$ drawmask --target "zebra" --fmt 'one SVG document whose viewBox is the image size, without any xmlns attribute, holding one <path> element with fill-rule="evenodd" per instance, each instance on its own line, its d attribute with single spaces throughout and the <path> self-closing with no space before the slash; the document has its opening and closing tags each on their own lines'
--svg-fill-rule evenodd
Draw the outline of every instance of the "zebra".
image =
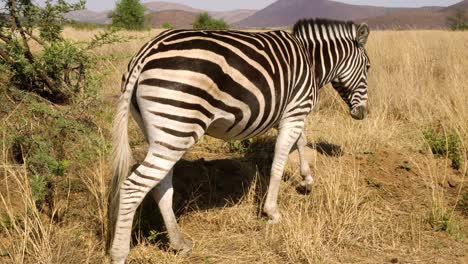
<svg viewBox="0 0 468 264">
<path fill-rule="evenodd" d="M 275 127 L 278 131 L 268 190 L 263 210 L 272 224 L 278 222 L 281 217 L 277 204 L 280 183 L 289 152 L 295 144 L 300 154 L 300 173 L 303 178 L 301 185 L 310 189 L 314 180 L 309 165 L 304 156 L 304 149 L 307 143 L 304 131 L 305 119 L 317 103 L 319 88 L 330 82 L 349 106 L 351 117 L 361 120 L 365 118 L 367 110 L 367 78 L 370 62 L 365 47 L 370 31 L 366 24 L 318 19 L 304 19 L 295 24 L 292 33 L 284 31 L 255 32 L 207 30 L 171 30 L 163 32 L 144 45 L 129 62 L 127 72 L 122 79 L 122 93 L 119 100 L 114 125 L 113 176 L 109 198 L 109 224 L 108 247 L 113 263 L 124 263 L 128 253 L 133 217 L 138 206 L 150 191 L 160 209 L 168 234 L 171 247 L 183 255 L 191 253 L 193 243 L 182 235 L 172 208 L 173 190 L 172 180 L 174 164 L 205 134 L 225 140 L 239 140 L 260 135 Z M 132 172 L 128 174 L 133 161 L 128 136 L 128 124 L 130 112 L 143 132 L 149 146 L 145 160 Z"/>
</svg>

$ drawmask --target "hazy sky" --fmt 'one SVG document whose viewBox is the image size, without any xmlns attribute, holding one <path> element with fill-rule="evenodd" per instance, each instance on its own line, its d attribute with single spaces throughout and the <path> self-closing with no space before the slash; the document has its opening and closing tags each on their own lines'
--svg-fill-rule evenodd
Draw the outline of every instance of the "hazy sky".
<svg viewBox="0 0 468 264">
<path fill-rule="evenodd" d="M 161 0 L 168 2 L 174 2 L 189 5 L 196 8 L 211 10 L 251 9 L 261 9 L 277 0 Z M 384 6 L 399 7 L 410 7 L 433 6 L 446 6 L 462 1 L 460 0 L 336 0 L 336 1 L 348 3 L 352 4 Z M 98 11 L 114 9 L 116 0 L 87 0 L 87 9 Z M 34 0 L 34 2 L 43 3 L 45 0 Z M 156 0 L 143 0 L 140 2 L 151 2 Z"/>
</svg>

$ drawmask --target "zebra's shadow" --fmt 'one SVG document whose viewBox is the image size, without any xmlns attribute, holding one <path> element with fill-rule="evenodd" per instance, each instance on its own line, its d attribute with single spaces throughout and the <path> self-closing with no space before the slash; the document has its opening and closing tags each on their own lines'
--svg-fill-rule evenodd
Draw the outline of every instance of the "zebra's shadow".
<svg viewBox="0 0 468 264">
<path fill-rule="evenodd" d="M 252 187 L 255 191 L 255 201 L 260 211 L 261 200 L 266 192 L 269 172 L 273 153 L 265 150 L 271 146 L 263 146 L 259 153 L 247 154 L 243 157 L 212 160 L 199 159 L 191 161 L 182 159 L 175 165 L 173 178 L 174 192 L 174 202 L 173 207 L 177 217 L 188 214 L 193 211 L 198 211 L 229 207 L 241 201 Z M 169 244 L 163 221 L 157 205 L 151 195 L 147 195 L 137 212 L 134 222 L 132 236 L 135 245 L 144 238 L 149 242 L 165 247 Z"/>
<path fill-rule="evenodd" d="M 267 190 L 271 165 L 273 158 L 275 141 L 271 139 L 257 141 L 250 147 L 252 151 L 246 153 L 244 157 L 210 160 L 181 160 L 175 165 L 173 181 L 174 189 L 174 202 L 173 207 L 177 217 L 196 211 L 224 208 L 236 204 L 254 187 L 255 195 L 254 200 L 257 205 L 258 214 L 261 210 L 261 204 Z M 132 236 L 135 245 L 144 238 L 149 242 L 158 244 L 165 248 L 169 243 L 164 224 L 158 207 L 152 196 L 148 195 L 140 206 L 136 214 Z M 308 144 L 308 147 L 314 148 L 321 154 L 327 156 L 342 156 L 342 150 L 340 146 L 324 142 L 319 142 L 315 144 Z M 284 179 L 290 177 L 286 174 Z"/>
</svg>

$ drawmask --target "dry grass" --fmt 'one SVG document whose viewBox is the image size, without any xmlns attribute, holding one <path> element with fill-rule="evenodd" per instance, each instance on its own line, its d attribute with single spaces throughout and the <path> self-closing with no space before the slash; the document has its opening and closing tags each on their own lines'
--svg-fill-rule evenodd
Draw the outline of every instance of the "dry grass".
<svg viewBox="0 0 468 264">
<path fill-rule="evenodd" d="M 283 213 L 283 220 L 279 225 L 268 226 L 260 213 L 267 180 L 268 159 L 229 153 L 224 142 L 206 137 L 187 156 L 187 160 L 225 158 L 235 172 L 223 168 L 222 162 L 196 161 L 201 175 L 194 178 L 213 184 L 213 174 L 222 173 L 220 180 L 229 181 L 232 173 L 248 174 L 250 185 L 230 187 L 228 191 L 243 193 L 239 199 L 216 197 L 225 203 L 207 203 L 205 198 L 218 191 L 217 185 L 196 189 L 187 197 L 180 195 L 184 187 L 176 188 L 176 197 L 182 230 L 195 241 L 195 247 L 192 256 L 184 258 L 165 251 L 165 241 L 142 238 L 132 250 L 129 259 L 129 263 L 382 263 L 386 262 L 415 263 L 467 263 L 468 218 L 456 206 L 466 190 L 468 135 L 468 48 L 468 33 L 439 31 L 387 31 L 371 33 L 368 49 L 372 64 L 369 89 L 371 113 L 368 119 L 361 122 L 351 120 L 344 105 L 329 86 L 321 92 L 320 105 L 308 120 L 307 135 L 310 142 L 325 142 L 339 147 L 343 152 L 343 156 L 315 154 L 310 161 L 316 177 L 316 185 L 310 195 L 301 195 L 295 190 L 300 177 L 296 166 L 290 164 L 281 190 L 279 203 Z M 23 263 L 101 263 L 105 260 L 101 235 L 106 230 L 105 221 L 106 210 L 105 191 L 108 174 L 104 157 L 96 157 L 97 163 L 87 171 L 69 172 L 67 176 L 83 181 L 87 195 L 80 201 L 89 209 L 80 211 L 82 215 L 57 223 L 34 208 L 24 167 L 12 167 L 5 157 L 2 161 L 1 182 L 2 213 L 15 222 L 2 220 L 0 262 Z M 113 110 L 112 100 L 119 90 L 118 82 L 130 56 L 147 40 L 159 32 L 127 33 L 134 38 L 130 42 L 113 45 L 96 51 L 98 55 L 109 56 L 99 64 L 105 77 L 100 95 L 107 99 L 109 111 Z M 430 128 L 440 131 L 455 131 L 461 137 L 462 168 L 457 171 L 451 168 L 449 160 L 432 155 L 421 133 Z M 67 29 L 66 35 L 80 41 L 89 38 L 93 32 Z M 141 146 L 141 135 L 133 125 L 131 132 L 132 142 Z M 256 146 L 257 155 L 268 156 L 267 151 Z M 103 122 L 102 129 L 108 129 L 110 124 Z"/>
</svg>

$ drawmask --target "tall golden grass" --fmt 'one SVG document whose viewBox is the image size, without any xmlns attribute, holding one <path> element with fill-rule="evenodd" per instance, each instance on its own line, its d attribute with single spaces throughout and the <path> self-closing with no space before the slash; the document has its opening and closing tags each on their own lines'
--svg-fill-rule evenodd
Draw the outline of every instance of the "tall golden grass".
<svg viewBox="0 0 468 264">
<path fill-rule="evenodd" d="M 307 137 L 310 142 L 325 142 L 339 147 L 343 154 L 339 156 L 318 154 L 310 161 L 317 182 L 311 194 L 303 196 L 295 190 L 300 175 L 296 166 L 289 166 L 281 191 L 279 203 L 284 216 L 280 224 L 269 226 L 258 211 L 263 200 L 265 176 L 259 169 L 250 186 L 245 186 L 244 196 L 239 201 L 227 203 L 225 207 L 206 210 L 185 211 L 179 218 L 182 230 L 195 241 L 195 247 L 192 256 L 183 258 L 161 249 L 160 245 L 143 239 L 130 253 L 129 263 L 382 263 L 386 262 L 421 263 L 467 263 L 468 219 L 456 208 L 466 191 L 468 133 L 468 33 L 441 31 L 378 31 L 371 33 L 367 49 L 372 63 L 369 82 L 370 112 L 369 119 L 359 122 L 351 119 L 345 106 L 330 86 L 321 91 L 320 104 L 308 120 Z M 99 162 L 87 172 L 76 172 L 87 176 L 68 174 L 83 181 L 89 194 L 84 203 L 93 210 L 82 211 L 84 219 L 92 219 L 93 224 L 78 221 L 57 223 L 37 211 L 32 198 L 25 168 L 11 166 L 5 155 L 0 164 L 2 184 L 8 184 L 8 188 L 1 188 L 2 214 L 19 221 L 2 221 L 0 236 L 0 262 L 15 263 L 100 263 L 107 261 L 103 251 L 103 238 L 92 234 L 105 233 L 105 186 L 110 179 L 104 157 L 98 157 Z M 143 43 L 161 31 L 155 30 L 141 33 L 124 33 L 132 40 L 100 49 L 95 53 L 108 57 L 97 65 L 105 77 L 99 96 L 105 97 L 109 103 L 119 92 L 118 83 L 129 59 Z M 459 171 L 452 170 L 448 159 L 433 157 L 422 134 L 427 128 L 442 131 L 455 131 L 461 139 L 463 165 Z M 224 142 L 205 137 L 195 148 L 195 152 L 186 157 L 232 157 L 224 151 Z M 71 38 L 84 41 L 92 36 L 93 31 L 79 31 L 68 28 L 64 33 Z M 135 126 L 131 126 L 131 138 L 141 137 Z M 412 165 L 408 172 L 400 165 L 406 162 Z M 101 129 L 108 129 L 111 124 L 103 121 Z M 114 104 L 110 103 L 105 106 L 112 110 Z M 90 226 L 98 230 L 87 230 Z"/>
</svg>

